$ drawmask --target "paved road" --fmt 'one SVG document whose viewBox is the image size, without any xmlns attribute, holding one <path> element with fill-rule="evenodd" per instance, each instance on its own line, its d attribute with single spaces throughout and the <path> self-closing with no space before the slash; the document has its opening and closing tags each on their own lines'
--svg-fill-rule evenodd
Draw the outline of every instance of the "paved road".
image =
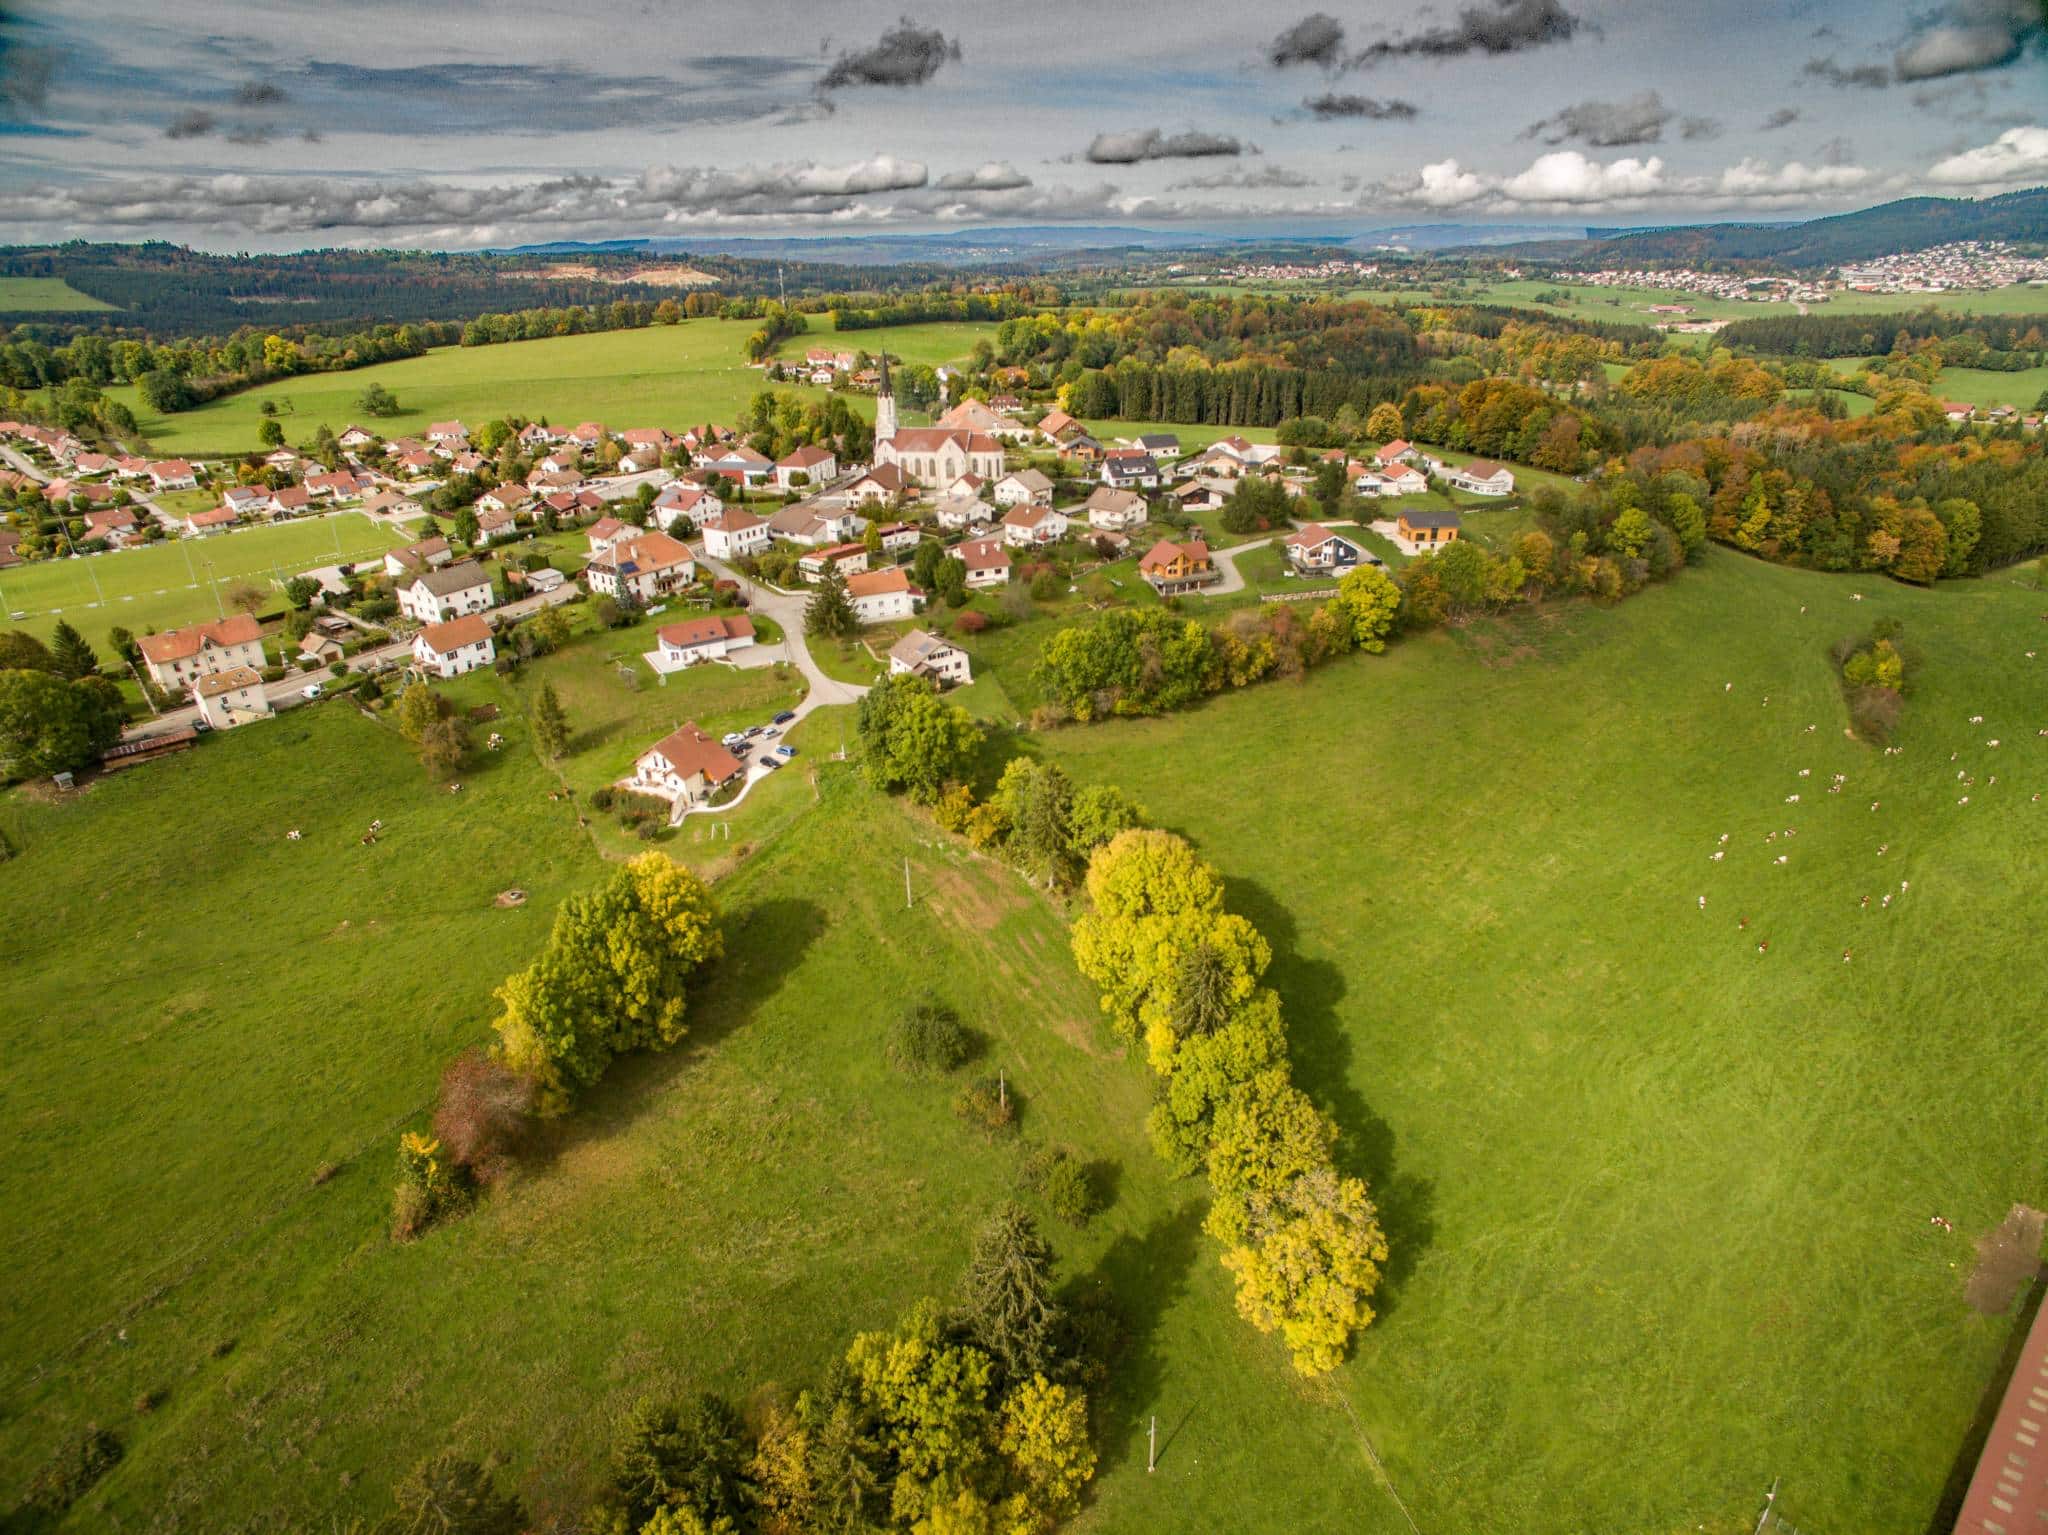
<svg viewBox="0 0 2048 1535">
<path fill-rule="evenodd" d="M 274 709 L 290 708 L 306 702 L 301 691 L 309 682 L 329 680 L 329 673 L 323 669 L 302 673 L 289 669 L 286 676 L 263 688 Z M 136 722 L 123 731 L 123 740 L 140 740 L 190 726 L 199 717 L 196 705 L 187 705 L 165 712 L 162 716 Z M 553 593 L 534 595 L 492 610 L 492 617 L 500 623 L 526 616 L 545 606 L 558 605 L 579 595 L 579 588 L 567 582 Z M 365 650 L 349 658 L 350 670 L 363 673 L 384 660 L 409 660 L 412 642 L 409 636 L 383 646 Z"/>
<path fill-rule="evenodd" d="M 1222 580 L 1212 586 L 1202 589 L 1200 596 L 1228 595 L 1244 590 L 1247 583 L 1236 565 L 1236 557 L 1253 549 L 1261 548 L 1286 535 L 1276 533 L 1224 549 L 1211 549 L 1211 558 L 1222 573 Z"/>
</svg>

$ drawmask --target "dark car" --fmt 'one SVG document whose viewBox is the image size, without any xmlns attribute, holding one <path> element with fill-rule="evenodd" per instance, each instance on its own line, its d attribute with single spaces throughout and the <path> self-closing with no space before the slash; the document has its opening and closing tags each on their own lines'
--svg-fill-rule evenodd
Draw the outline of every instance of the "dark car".
<svg viewBox="0 0 2048 1535">
<path fill-rule="evenodd" d="M 795 712 L 786 710 L 775 715 L 771 722 L 778 726 L 786 724 L 797 718 Z"/>
</svg>

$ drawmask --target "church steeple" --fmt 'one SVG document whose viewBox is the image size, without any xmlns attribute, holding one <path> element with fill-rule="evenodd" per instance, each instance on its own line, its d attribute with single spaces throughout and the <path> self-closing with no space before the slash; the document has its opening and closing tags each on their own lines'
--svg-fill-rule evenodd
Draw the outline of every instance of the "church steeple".
<svg viewBox="0 0 2048 1535">
<path fill-rule="evenodd" d="M 888 357 L 886 351 L 880 353 L 880 372 L 875 421 L 874 437 L 878 444 L 893 438 L 897 429 L 896 411 L 890 378 Z"/>
</svg>

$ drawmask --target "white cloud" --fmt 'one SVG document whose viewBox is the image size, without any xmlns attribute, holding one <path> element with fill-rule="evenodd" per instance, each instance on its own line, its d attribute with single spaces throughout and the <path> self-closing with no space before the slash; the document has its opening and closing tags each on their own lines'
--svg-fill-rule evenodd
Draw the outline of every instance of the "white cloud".
<svg viewBox="0 0 2048 1535">
<path fill-rule="evenodd" d="M 1846 164 L 1825 164 L 1810 167 L 1798 161 L 1790 161 L 1775 169 L 1759 158 L 1748 158 L 1722 171 L 1715 184 L 1715 191 L 1722 196 L 1737 199 L 1771 198 L 1853 190 L 1869 181 L 1872 174 L 1863 167 Z"/>
<path fill-rule="evenodd" d="M 1939 161 L 1927 171 L 1927 180 L 1945 185 L 1978 186 L 2022 183 L 2048 178 L 2048 126 L 2025 126 L 2008 129 L 1991 144 L 1975 147 Z"/>
<path fill-rule="evenodd" d="M 989 161 L 970 171 L 947 173 L 934 184 L 942 190 L 1005 191 L 1032 186 L 1031 179 L 1018 171 L 1009 162 Z"/>
<path fill-rule="evenodd" d="M 1573 149 L 1542 155 L 1525 170 L 1501 183 L 1500 193 L 1512 203 L 1595 205 L 1649 198 L 1669 190 L 1664 177 L 1664 160 L 1654 155 L 1645 160 L 1627 156 L 1604 165 Z"/>
<path fill-rule="evenodd" d="M 1444 209 L 1463 206 L 1476 201 L 1491 189 L 1487 179 L 1462 167 L 1455 158 L 1424 165 L 1415 176 L 1398 180 L 1388 186 L 1387 191 L 1398 200 L 1420 207 Z"/>
</svg>

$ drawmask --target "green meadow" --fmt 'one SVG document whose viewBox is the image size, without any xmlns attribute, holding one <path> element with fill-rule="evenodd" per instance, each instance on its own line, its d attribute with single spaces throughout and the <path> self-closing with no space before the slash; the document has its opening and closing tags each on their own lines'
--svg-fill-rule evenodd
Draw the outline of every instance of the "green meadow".
<svg viewBox="0 0 2048 1535">
<path fill-rule="evenodd" d="M 113 312 L 113 306 L 73 288 L 62 278 L 42 277 L 0 276 L 0 312 L 19 313 L 72 313 L 102 311 Z"/>
</svg>

